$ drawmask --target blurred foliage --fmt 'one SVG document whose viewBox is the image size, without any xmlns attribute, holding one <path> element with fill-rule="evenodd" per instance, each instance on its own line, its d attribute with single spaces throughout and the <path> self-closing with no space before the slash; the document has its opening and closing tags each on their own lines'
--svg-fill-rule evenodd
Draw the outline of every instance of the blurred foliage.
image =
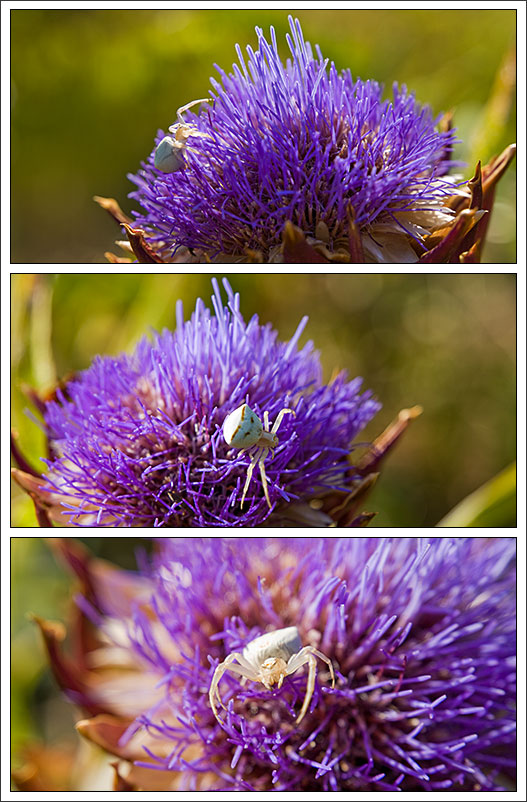
<svg viewBox="0 0 527 802">
<path fill-rule="evenodd" d="M 372 526 L 434 526 L 449 510 L 516 459 L 516 276 L 512 274 L 370 274 L 366 275 L 240 274 L 228 276 L 234 289 L 241 293 L 241 309 L 246 319 L 257 312 L 262 322 L 271 322 L 283 340 L 290 338 L 304 313 L 311 318 L 301 342 L 311 338 L 321 353 L 325 381 L 329 380 L 335 368 L 348 370 L 350 376 L 363 375 L 365 388 L 372 388 L 384 406 L 360 439 L 373 440 L 402 408 L 421 403 L 425 413 L 413 423 L 387 461 L 380 480 L 368 502 L 368 508 L 379 512 Z M 149 329 L 173 328 L 175 301 L 183 298 L 187 319 L 199 295 L 210 305 L 210 275 L 85 275 L 16 275 L 12 276 L 12 416 L 22 449 L 34 466 L 43 467 L 44 435 L 26 412 L 28 404 L 22 392 L 24 383 L 49 391 L 57 378 L 88 367 L 96 354 L 114 355 L 133 346 Z M 35 515 L 30 500 L 14 485 L 11 517 L 15 526 L 36 526 Z M 500 524 L 514 526 L 513 511 Z"/>
<path fill-rule="evenodd" d="M 513 464 L 464 499 L 439 522 L 438 527 L 498 527 L 503 526 L 505 522 L 514 522 L 516 518 L 516 464 Z"/>
<path fill-rule="evenodd" d="M 21 763 L 20 750 L 29 743 L 38 742 L 61 744 L 76 741 L 77 736 L 74 730 L 74 709 L 61 695 L 49 668 L 47 658 L 37 627 L 28 617 L 31 612 L 45 619 L 68 622 L 71 602 L 72 577 L 55 559 L 43 538 L 11 537 L 11 741 L 13 765 L 16 769 Z M 76 538 L 85 542 L 92 553 L 130 570 L 136 568 L 136 557 L 140 551 L 149 551 L 152 545 L 143 538 L 96 538 Z"/>
<path fill-rule="evenodd" d="M 228 71 L 235 58 L 234 44 L 256 46 L 254 26 L 275 26 L 282 55 L 286 57 L 287 12 L 279 10 L 84 10 L 80 9 L 11 10 L 12 106 L 12 261 L 19 263 L 102 263 L 104 253 L 120 235 L 113 222 L 91 201 L 94 194 L 118 198 L 126 212 L 132 208 L 126 197 L 133 187 L 126 177 L 150 153 L 157 130 L 173 123 L 177 107 L 207 94 L 215 62 Z M 467 162 L 466 177 L 472 176 L 476 159 L 486 160 L 515 140 L 514 50 L 516 17 L 514 10 L 448 10 L 304 10 L 296 12 L 307 40 L 320 45 L 323 53 L 341 69 L 349 67 L 355 77 L 375 79 L 390 87 L 393 81 L 404 83 L 437 113 L 451 109 L 462 141 L 455 156 Z M 515 262 L 515 166 L 514 162 L 502 181 L 483 259 L 488 262 Z"/>
</svg>

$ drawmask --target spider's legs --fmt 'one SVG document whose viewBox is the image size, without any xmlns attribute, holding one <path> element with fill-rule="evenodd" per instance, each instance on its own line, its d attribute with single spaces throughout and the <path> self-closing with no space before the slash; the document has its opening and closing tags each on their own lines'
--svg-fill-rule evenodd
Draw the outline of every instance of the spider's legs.
<svg viewBox="0 0 527 802">
<path fill-rule="evenodd" d="M 192 101 L 181 107 L 177 111 L 177 117 L 180 123 L 184 123 L 183 113 L 191 108 L 191 107 L 200 103 L 211 102 L 211 98 L 206 98 L 202 99 L 199 99 Z"/>
<path fill-rule="evenodd" d="M 332 688 L 335 684 L 335 677 L 332 662 L 328 657 L 311 645 L 302 647 L 300 651 L 290 657 L 287 666 L 287 673 L 291 674 L 298 670 L 303 665 L 307 662 L 307 655 L 311 654 L 320 659 L 327 664 L 330 670 L 332 681 Z"/>
<path fill-rule="evenodd" d="M 260 457 L 258 461 L 260 470 L 261 478 L 265 496 L 270 509 L 272 505 L 270 501 L 268 490 L 268 486 L 264 462 L 270 449 L 264 448 Z"/>
<path fill-rule="evenodd" d="M 198 138 L 212 138 L 211 135 L 199 131 L 196 127 L 191 124 L 181 123 L 177 123 L 170 126 L 168 130 L 173 134 L 176 143 L 174 146 L 178 149 L 188 150 L 190 152 L 199 152 L 197 148 L 192 148 L 186 145 L 186 141 L 191 137 Z"/>
<path fill-rule="evenodd" d="M 214 673 L 209 690 L 209 701 L 213 712 L 215 716 L 221 724 L 216 705 L 217 700 L 223 708 L 226 709 L 221 699 L 218 688 L 219 683 L 224 673 L 227 671 L 246 677 L 252 680 L 257 680 L 257 674 L 251 669 L 246 661 L 240 653 L 235 652 L 227 656 L 223 662 L 218 665 Z M 244 665 L 234 664 L 233 660 L 243 661 Z"/>
<path fill-rule="evenodd" d="M 308 662 L 309 668 L 307 685 L 305 699 L 300 713 L 295 722 L 299 724 L 307 711 L 312 697 L 315 685 L 316 667 L 316 659 L 311 653 L 307 653 L 304 659 Z"/>
<path fill-rule="evenodd" d="M 300 714 L 297 719 L 297 724 L 301 721 L 307 711 L 314 690 L 316 671 L 316 656 L 324 661 L 329 667 L 332 679 L 332 688 L 335 684 L 335 679 L 333 667 L 331 660 L 312 646 L 309 645 L 304 647 L 298 652 L 290 657 L 287 663 L 287 674 L 289 675 L 295 672 L 307 662 L 309 666 L 308 679 L 306 691 L 306 696 Z"/>
<path fill-rule="evenodd" d="M 240 507 L 243 508 L 244 500 L 251 481 L 252 475 L 254 468 L 258 462 L 261 453 L 261 449 L 258 449 L 252 457 L 251 462 L 247 471 L 247 476 L 245 484 L 243 491 L 242 496 Z"/>
<path fill-rule="evenodd" d="M 269 414 L 267 410 L 264 413 L 264 422 L 263 420 L 264 426 L 264 430 L 265 432 L 269 432 Z"/>
<path fill-rule="evenodd" d="M 291 409 L 283 408 L 279 413 L 272 427 L 271 431 L 272 435 L 276 433 L 280 425 L 285 414 L 292 414 L 296 417 L 296 413 Z"/>
<path fill-rule="evenodd" d="M 335 677 L 332 662 L 326 655 L 319 651 L 315 648 L 311 646 L 306 646 L 308 647 L 304 647 L 308 652 L 317 657 L 326 663 L 329 667 L 332 680 L 332 688 L 336 687 L 335 686 Z"/>
</svg>

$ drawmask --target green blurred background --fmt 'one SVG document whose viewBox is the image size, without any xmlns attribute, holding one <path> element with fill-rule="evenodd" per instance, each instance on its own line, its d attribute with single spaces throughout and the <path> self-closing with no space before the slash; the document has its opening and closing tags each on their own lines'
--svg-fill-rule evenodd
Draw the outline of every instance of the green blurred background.
<svg viewBox="0 0 527 802">
<path fill-rule="evenodd" d="M 228 71 L 235 58 L 235 43 L 256 45 L 254 26 L 275 26 L 282 54 L 286 56 L 287 11 L 277 10 L 34 10 L 11 10 L 12 106 L 12 206 L 11 260 L 16 263 L 100 263 L 120 231 L 109 217 L 91 201 L 94 194 L 118 198 L 127 213 L 133 206 L 126 196 L 133 188 L 127 177 L 151 151 L 156 131 L 173 123 L 178 106 L 207 95 L 214 62 Z M 307 10 L 297 11 L 306 39 L 321 46 L 322 52 L 341 69 L 349 67 L 355 77 L 377 79 L 389 88 L 394 80 L 405 84 L 437 113 L 452 109 L 462 143 L 455 156 L 467 162 L 465 176 L 470 177 L 477 159 L 485 161 L 515 140 L 514 54 L 516 13 L 512 10 Z M 483 259 L 487 262 L 515 262 L 515 162 L 501 181 Z"/>
<path fill-rule="evenodd" d="M 11 741 L 13 770 L 19 769 L 25 763 L 24 748 L 35 743 L 43 743 L 66 749 L 81 742 L 73 727 L 76 713 L 73 707 L 61 694 L 49 668 L 47 658 L 37 626 L 27 617 L 32 612 L 47 620 L 58 620 L 66 623 L 70 620 L 71 592 L 75 585 L 71 574 L 57 561 L 43 538 L 11 537 Z M 124 568 L 132 570 L 136 568 L 136 554 L 150 551 L 151 543 L 142 538 L 76 538 L 85 543 L 91 552 Z M 99 768 L 96 761 L 85 768 Z M 59 773 L 61 764 L 57 762 L 55 769 Z M 107 777 L 107 788 L 112 778 Z"/>
<path fill-rule="evenodd" d="M 413 423 L 387 461 L 381 478 L 366 506 L 379 512 L 372 526 L 434 526 L 453 506 L 516 459 L 516 274 L 362 274 L 358 275 L 280 274 L 239 274 L 228 276 L 233 288 L 241 293 L 241 310 L 246 319 L 257 312 L 262 323 L 272 322 L 282 340 L 290 339 L 304 313 L 311 319 L 300 344 L 311 338 L 321 354 L 325 382 L 329 380 L 335 368 L 348 370 L 350 376 L 364 376 L 364 387 L 372 389 L 384 407 L 365 431 L 363 439 L 372 440 L 403 408 L 421 403 L 425 413 Z M 28 403 L 22 392 L 24 383 L 46 391 L 67 374 L 87 368 L 96 354 L 114 355 L 133 346 L 149 329 L 173 328 L 176 299 L 183 299 L 187 319 L 199 295 L 210 306 L 210 275 L 17 274 L 12 276 L 12 418 L 22 449 L 36 468 L 44 451 L 44 435 L 25 412 Z M 14 526 L 36 526 L 33 507 L 26 495 L 13 484 L 12 517 Z M 516 524 L 512 508 L 495 525 L 510 526 Z"/>
</svg>

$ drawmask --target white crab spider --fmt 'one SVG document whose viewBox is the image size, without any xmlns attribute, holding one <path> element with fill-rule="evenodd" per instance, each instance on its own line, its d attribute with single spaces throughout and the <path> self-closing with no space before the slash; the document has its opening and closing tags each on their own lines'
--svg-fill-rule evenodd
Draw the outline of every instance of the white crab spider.
<svg viewBox="0 0 527 802">
<path fill-rule="evenodd" d="M 311 645 L 302 647 L 297 627 L 291 626 L 263 634 L 252 641 L 240 652 L 234 652 L 228 655 L 224 661 L 216 667 L 209 690 L 209 699 L 213 713 L 218 721 L 223 724 L 217 712 L 216 701 L 226 710 L 219 693 L 218 686 L 224 672 L 229 671 L 253 681 L 260 682 L 269 690 L 274 683 L 280 688 L 285 677 L 294 673 L 307 662 L 309 668 L 306 692 L 301 711 L 296 720 L 298 725 L 307 711 L 314 691 L 316 671 L 316 656 L 329 666 L 333 688 L 335 684 L 335 677 L 331 660 Z"/>
<path fill-rule="evenodd" d="M 210 98 L 195 100 L 179 108 L 177 112 L 178 122 L 168 127 L 173 136 L 165 136 L 159 143 L 156 148 L 154 155 L 154 166 L 158 169 L 165 173 L 179 172 L 185 165 L 184 153 L 188 146 L 186 142 L 189 137 L 210 137 L 210 135 L 199 131 L 196 126 L 184 122 L 183 113 L 196 104 L 206 102 L 210 102 Z"/>
<path fill-rule="evenodd" d="M 270 431 L 269 430 L 269 413 L 264 411 L 264 424 L 246 403 L 227 415 L 223 425 L 223 435 L 227 444 L 243 451 L 254 446 L 258 447 L 251 459 L 243 492 L 240 506 L 243 507 L 244 500 L 250 483 L 254 468 L 258 463 L 260 471 L 264 492 L 269 508 L 272 506 L 270 501 L 264 462 L 270 450 L 272 455 L 279 441 L 276 433 L 285 414 L 296 414 L 293 410 L 284 408 L 280 411 Z"/>
</svg>

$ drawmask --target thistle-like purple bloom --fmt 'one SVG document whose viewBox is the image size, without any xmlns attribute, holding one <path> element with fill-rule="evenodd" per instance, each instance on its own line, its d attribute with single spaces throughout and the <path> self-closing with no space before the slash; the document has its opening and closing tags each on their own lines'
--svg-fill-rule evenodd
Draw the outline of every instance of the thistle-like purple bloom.
<svg viewBox="0 0 527 802">
<path fill-rule="evenodd" d="M 172 790 L 206 789 L 309 791 L 513 790 L 515 773 L 515 539 L 460 538 L 244 539 L 168 539 L 161 541 L 153 569 L 146 568 L 144 582 L 152 583 L 150 603 L 145 592 L 128 610 L 114 593 L 91 600 L 101 611 L 94 618 L 111 645 L 116 634 L 125 665 L 135 659 L 133 709 L 156 688 L 155 704 L 144 708 L 116 745 L 116 754 L 143 752 L 133 766 L 155 771 L 142 777 L 143 788 L 155 782 L 156 770 L 169 772 L 158 779 Z M 303 643 L 313 645 L 332 660 L 337 680 L 332 690 L 327 669 L 321 662 L 309 710 L 300 724 L 295 721 L 307 688 L 305 670 L 286 678 L 280 689 L 266 690 L 263 685 L 226 672 L 219 687 L 226 707 L 221 725 L 212 714 L 208 693 L 216 666 L 234 651 L 239 651 L 258 635 L 288 626 L 297 626 Z M 113 703 L 111 694 L 99 681 L 94 684 L 90 704 Z M 123 708 L 116 678 L 113 693 Z M 97 733 L 87 721 L 80 730 Z"/>
<path fill-rule="evenodd" d="M 313 495 L 348 488 L 354 472 L 349 460 L 351 442 L 380 407 L 369 391 L 360 393 L 361 378 L 349 382 L 342 372 L 327 386 L 322 383 L 320 361 L 310 341 L 300 350 L 297 345 L 308 318 L 303 319 L 290 342 L 281 342 L 270 325 L 261 325 L 255 315 L 247 324 L 240 315 L 239 298 L 224 281 L 230 304 L 224 308 L 218 286 L 214 281 L 213 315 L 199 299 L 190 321 L 184 322 L 181 302 L 177 307 L 177 329 L 141 341 L 132 355 L 96 359 L 93 365 L 56 393 L 57 399 L 44 405 L 44 416 L 51 451 L 45 485 L 39 492 L 40 503 L 51 508 L 53 521 L 72 525 L 173 526 L 255 526 L 266 522 L 272 510 L 310 499 Z M 265 460 L 269 505 L 264 494 L 260 473 L 255 469 L 242 509 L 240 501 L 253 451 L 239 452 L 226 444 L 222 429 L 226 416 L 246 402 L 262 421 L 267 410 L 271 423 L 284 407 L 296 413 L 285 416 L 278 432 L 278 446 Z"/>
<path fill-rule="evenodd" d="M 218 67 L 222 83 L 211 78 L 210 104 L 203 104 L 199 114 L 186 110 L 184 128 L 176 126 L 187 148 L 176 147 L 178 169 L 167 174 L 154 167 L 155 149 L 136 176 L 129 176 L 139 189 L 130 195 L 144 208 L 135 221 L 161 256 L 169 260 L 183 247 L 221 261 L 243 261 L 251 253 L 260 253 L 264 261 L 281 261 L 280 246 L 287 221 L 299 228 L 308 239 L 324 248 L 331 259 L 342 247 L 349 257 L 350 226 L 358 226 L 361 250 L 369 262 L 417 262 L 420 244 L 432 231 L 451 224 L 454 216 L 445 201 L 457 192 L 455 179 L 447 175 L 455 139 L 452 131 L 440 129 L 428 106 L 421 107 L 405 87 L 394 86 L 392 100 L 382 100 L 382 87 L 373 81 L 353 80 L 349 69 L 340 72 L 303 39 L 300 23 L 290 18 L 291 35 L 286 35 L 292 58 L 284 65 L 280 59 L 274 29 L 269 43 L 257 27 L 258 50 L 247 47 L 247 62 L 237 45 L 238 62 L 229 75 Z M 155 148 L 166 136 L 159 130 Z"/>
</svg>

